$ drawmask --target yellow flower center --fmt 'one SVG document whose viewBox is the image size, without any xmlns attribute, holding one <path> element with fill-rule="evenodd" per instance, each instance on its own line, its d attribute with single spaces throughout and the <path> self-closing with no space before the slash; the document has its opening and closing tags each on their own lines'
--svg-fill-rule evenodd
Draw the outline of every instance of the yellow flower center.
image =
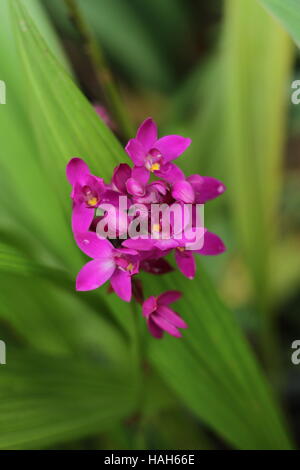
<svg viewBox="0 0 300 470">
<path fill-rule="evenodd" d="M 90 206 L 94 206 L 98 203 L 98 199 L 95 197 L 91 197 L 91 198 L 87 200 L 87 204 Z"/>
<path fill-rule="evenodd" d="M 183 247 L 177 247 L 177 250 L 181 252 L 184 252 L 185 250 L 185 248 Z"/>
<path fill-rule="evenodd" d="M 158 163 L 153 163 L 150 168 L 150 172 L 152 172 L 160 170 L 160 164 Z"/>
<path fill-rule="evenodd" d="M 132 271 L 133 268 L 133 264 L 131 263 L 129 263 L 126 269 L 128 271 Z"/>
</svg>

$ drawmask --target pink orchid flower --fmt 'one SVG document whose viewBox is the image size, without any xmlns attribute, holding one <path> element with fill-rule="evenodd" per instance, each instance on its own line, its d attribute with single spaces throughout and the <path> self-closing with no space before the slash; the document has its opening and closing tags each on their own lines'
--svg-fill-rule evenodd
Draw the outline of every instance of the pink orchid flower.
<svg viewBox="0 0 300 470">
<path fill-rule="evenodd" d="M 71 197 L 73 201 L 72 222 L 73 231 L 84 231 L 89 229 L 94 217 L 94 209 L 99 206 L 102 197 L 106 189 L 103 179 L 97 177 L 91 174 L 89 167 L 81 158 L 72 158 L 68 164 L 66 170 L 67 178 L 72 187 Z"/>
<path fill-rule="evenodd" d="M 132 290 L 131 277 L 139 271 L 139 257 L 136 251 L 122 248 L 120 249 L 114 248 L 112 244 L 106 239 L 100 239 L 95 232 L 87 232 L 85 233 L 79 233 L 75 234 L 75 239 L 79 248 L 93 260 L 84 265 L 78 274 L 76 282 L 76 289 L 79 291 L 86 291 L 95 289 L 99 287 L 109 280 L 114 291 L 121 299 L 127 302 L 131 301 Z"/>
<path fill-rule="evenodd" d="M 190 146 L 191 139 L 176 135 L 169 135 L 158 139 L 157 127 L 154 121 L 150 117 L 142 123 L 137 132 L 136 137 L 130 140 L 125 149 L 135 165 L 133 172 L 133 177 L 146 183 L 148 182 L 151 173 L 168 181 L 173 182 L 184 178 L 183 172 L 171 162 L 177 158 Z"/>
<path fill-rule="evenodd" d="M 181 337 L 182 335 L 178 328 L 187 328 L 187 324 L 183 321 L 181 317 L 169 307 L 169 304 L 175 302 L 181 297 L 181 293 L 178 291 L 167 291 L 157 297 L 151 296 L 143 303 L 142 309 L 144 317 L 146 317 L 149 330 L 152 335 L 156 338 L 162 338 L 164 331 L 175 337 Z"/>
</svg>

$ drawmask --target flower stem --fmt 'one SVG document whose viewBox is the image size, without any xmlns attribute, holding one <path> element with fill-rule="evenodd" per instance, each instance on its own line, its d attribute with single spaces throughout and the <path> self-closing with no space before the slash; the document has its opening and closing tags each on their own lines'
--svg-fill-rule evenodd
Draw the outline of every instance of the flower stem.
<svg viewBox="0 0 300 470">
<path fill-rule="evenodd" d="M 145 343 L 143 338 L 137 302 L 133 299 L 131 302 L 131 308 L 133 316 L 133 362 L 135 366 L 135 370 L 137 381 L 138 392 L 136 409 L 138 417 L 134 441 L 134 448 L 141 449 L 146 449 L 145 435 L 144 410 L 144 403 L 146 390 L 145 389 L 145 366 L 144 362 L 145 358 L 145 349 L 144 345 Z"/>
<path fill-rule="evenodd" d="M 125 109 L 114 79 L 105 59 L 103 52 L 99 43 L 94 36 L 79 8 L 76 0 L 64 0 L 68 9 L 69 15 L 80 37 L 90 62 L 95 72 L 96 78 L 104 94 L 107 104 L 120 131 L 125 139 L 129 139 L 133 134 L 133 128 L 129 117 Z"/>
</svg>

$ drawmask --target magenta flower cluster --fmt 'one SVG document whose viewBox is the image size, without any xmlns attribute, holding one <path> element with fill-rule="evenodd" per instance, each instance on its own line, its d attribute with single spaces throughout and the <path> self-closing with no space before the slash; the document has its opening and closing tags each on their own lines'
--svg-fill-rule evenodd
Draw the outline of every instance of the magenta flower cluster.
<svg viewBox="0 0 300 470">
<path fill-rule="evenodd" d="M 143 216 L 149 223 L 149 233 L 161 231 L 160 225 L 152 228 L 148 210 L 152 204 L 162 204 L 172 207 L 176 204 L 202 204 L 221 195 L 225 190 L 225 185 L 215 178 L 196 175 L 186 177 L 180 168 L 173 163 L 191 144 L 191 139 L 176 135 L 170 135 L 158 138 L 156 123 L 149 117 L 139 127 L 136 137 L 130 140 L 126 146 L 126 151 L 133 163 L 133 168 L 124 162 L 115 168 L 109 184 L 91 173 L 86 163 L 78 158 L 74 158 L 67 164 L 67 178 L 72 187 L 71 197 L 73 202 L 72 215 L 72 228 L 77 245 L 92 260 L 85 264 L 78 274 L 75 287 L 79 291 L 86 291 L 98 288 L 109 280 L 111 289 L 123 300 L 129 302 L 133 296 L 142 306 L 142 310 L 150 332 L 155 338 L 162 338 L 164 331 L 175 337 L 181 337 L 180 329 L 188 327 L 183 319 L 168 306 L 182 296 L 179 291 L 167 291 L 156 297 L 152 296 L 144 301 L 142 283 L 136 276 L 141 270 L 159 276 L 174 270 L 165 257 L 173 251 L 177 266 L 183 275 L 190 279 L 194 279 L 196 268 L 194 255 L 218 255 L 226 249 L 220 237 L 204 229 L 203 245 L 197 250 L 187 250 L 187 241 L 184 236 L 179 239 L 170 235 L 169 239 L 157 236 L 149 238 L 124 236 L 125 230 L 134 219 L 128 210 L 120 211 L 119 196 L 126 196 L 129 205 L 141 204 L 147 209 Z M 115 229 L 113 236 L 100 237 L 96 230 L 97 224 L 106 216 Z M 111 204 L 115 209 L 112 214 L 99 214 L 99 207 L 104 203 Z"/>
</svg>

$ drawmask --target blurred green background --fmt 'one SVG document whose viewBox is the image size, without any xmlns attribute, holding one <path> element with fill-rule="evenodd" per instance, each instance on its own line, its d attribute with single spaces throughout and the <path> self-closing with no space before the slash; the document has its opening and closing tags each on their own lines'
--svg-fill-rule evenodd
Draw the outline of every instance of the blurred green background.
<svg viewBox="0 0 300 470">
<path fill-rule="evenodd" d="M 300 78 L 300 63 L 296 43 L 300 44 L 300 6 L 297 0 L 189 0 L 1 0 L 0 80 L 6 83 L 6 104 L 0 104 L 0 186 L 2 206 L 0 220 L 0 339 L 6 342 L 7 364 L 0 366 L 0 449 L 289 449 L 300 445 L 300 368 L 291 363 L 291 345 L 300 333 L 299 307 L 300 303 L 300 178 L 300 106 L 291 104 L 292 81 Z M 192 283 L 176 272 L 158 278 L 144 275 L 146 294 L 176 287 L 185 293 L 177 308 L 189 325 L 182 340 L 169 337 L 159 341 L 150 338 L 138 307 L 127 305 L 103 288 L 87 293 L 75 291 L 75 276 L 85 260 L 73 241 L 70 225 L 70 188 L 65 178 L 65 165 L 72 156 L 82 157 L 94 172 L 108 181 L 115 165 L 128 161 L 123 146 L 141 121 L 150 115 L 159 123 L 160 134 L 177 133 L 193 138 L 193 144 L 178 163 L 188 174 L 197 173 L 222 179 L 228 188 L 223 197 L 206 205 L 206 227 L 222 236 L 229 250 L 220 257 L 199 259 L 198 274 Z M 94 104 L 105 106 L 112 122 L 112 130 L 95 114 Z M 139 322 L 134 321 L 134 307 L 138 309 Z"/>
</svg>

